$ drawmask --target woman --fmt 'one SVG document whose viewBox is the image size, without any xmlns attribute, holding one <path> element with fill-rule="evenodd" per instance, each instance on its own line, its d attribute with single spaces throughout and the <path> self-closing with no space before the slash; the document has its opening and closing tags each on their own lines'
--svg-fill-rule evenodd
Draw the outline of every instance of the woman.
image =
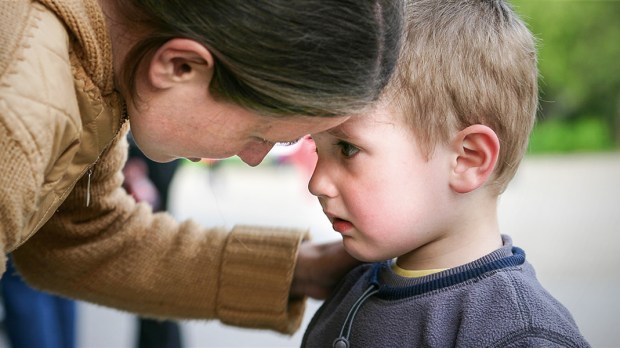
<svg viewBox="0 0 620 348">
<path fill-rule="evenodd" d="M 235 227 L 232 231 L 203 228 L 190 221 L 178 223 L 165 213 L 153 214 L 146 205 L 138 204 L 120 187 L 127 148 L 125 135 L 130 125 L 138 147 L 151 159 L 164 162 L 179 158 L 221 158 L 237 155 L 250 166 L 257 165 L 276 142 L 289 141 L 335 126 L 374 102 L 391 74 L 398 52 L 402 12 L 400 0 L 163 1 L 135 0 L 48 0 L 36 1 L 0 1 L 3 18 L 0 29 L 0 245 L 5 254 L 12 251 L 18 270 L 31 285 L 55 293 L 153 317 L 170 318 L 215 318 L 230 324 L 292 332 L 300 325 L 304 295 L 323 297 L 353 262 L 337 244 L 315 245 L 304 242 L 306 231 L 248 226 Z"/>
</svg>

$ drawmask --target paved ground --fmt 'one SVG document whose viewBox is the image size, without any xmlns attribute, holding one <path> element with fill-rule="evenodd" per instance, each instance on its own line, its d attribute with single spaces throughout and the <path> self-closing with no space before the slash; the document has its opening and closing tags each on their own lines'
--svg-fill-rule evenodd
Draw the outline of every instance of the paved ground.
<svg viewBox="0 0 620 348">
<path fill-rule="evenodd" d="M 500 220 L 504 233 L 512 235 L 515 243 L 525 249 L 529 259 L 537 269 L 539 278 L 549 291 L 568 307 L 586 337 L 594 347 L 620 347 L 620 300 L 617 294 L 620 287 L 620 254 L 614 249 L 620 238 L 620 153 L 599 155 L 576 155 L 557 157 L 529 157 L 501 200 Z M 268 165 L 250 168 L 230 163 L 213 173 L 196 166 L 183 167 L 176 178 L 173 188 L 174 214 L 181 218 L 193 217 L 205 225 L 233 225 L 237 223 L 271 224 L 306 227 L 312 230 L 316 240 L 332 240 L 338 237 L 324 218 L 315 199 L 306 194 L 303 175 L 291 167 L 276 167 Z M 186 348 L 209 347 L 299 347 L 302 332 L 290 337 L 268 332 L 225 327 L 216 322 L 191 322 L 182 324 Z M 133 348 L 135 320 L 132 316 L 113 310 L 80 304 L 79 346 L 87 348 Z M 312 300 L 306 314 L 305 325 L 320 303 Z"/>
</svg>

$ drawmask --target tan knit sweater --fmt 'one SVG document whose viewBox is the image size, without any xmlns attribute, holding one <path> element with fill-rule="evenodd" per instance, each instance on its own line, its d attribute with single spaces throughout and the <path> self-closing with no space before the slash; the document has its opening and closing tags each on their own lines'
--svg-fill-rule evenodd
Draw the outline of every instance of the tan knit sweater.
<svg viewBox="0 0 620 348">
<path fill-rule="evenodd" d="M 205 229 L 190 221 L 179 224 L 165 213 L 153 214 L 148 206 L 137 203 L 121 189 L 122 179 L 121 171 L 127 156 L 126 132 L 129 126 L 122 121 L 120 99 L 113 89 L 111 51 L 102 14 L 96 0 L 47 0 L 39 2 L 15 0 L 0 2 L 0 111 L 0 254 L 12 252 L 20 272 L 32 286 L 63 295 L 149 316 L 167 318 L 216 318 L 233 325 L 273 329 L 290 334 L 299 327 L 305 301 L 289 301 L 289 292 L 298 248 L 307 232 L 295 230 L 241 226 L 229 231 L 217 228 Z M 4 272 L 4 262 L 0 262 L 0 273 Z"/>
</svg>

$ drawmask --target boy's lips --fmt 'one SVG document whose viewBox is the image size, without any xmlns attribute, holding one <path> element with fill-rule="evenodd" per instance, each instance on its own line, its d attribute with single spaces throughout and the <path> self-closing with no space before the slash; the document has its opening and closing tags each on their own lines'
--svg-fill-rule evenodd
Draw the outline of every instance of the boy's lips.
<svg viewBox="0 0 620 348">
<path fill-rule="evenodd" d="M 342 234 L 348 231 L 353 228 L 354 224 L 349 221 L 338 217 L 334 214 L 324 210 L 325 215 L 327 216 L 332 225 L 333 230 Z"/>
<path fill-rule="evenodd" d="M 349 230 L 353 227 L 352 223 L 346 220 L 335 218 L 332 222 L 332 226 L 334 230 L 340 233 L 344 233 Z"/>
</svg>

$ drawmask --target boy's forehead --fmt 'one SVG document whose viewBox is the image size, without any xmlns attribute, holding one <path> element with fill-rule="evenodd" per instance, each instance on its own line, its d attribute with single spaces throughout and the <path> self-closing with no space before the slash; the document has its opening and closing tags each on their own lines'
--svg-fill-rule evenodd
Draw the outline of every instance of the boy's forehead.
<svg viewBox="0 0 620 348">
<path fill-rule="evenodd" d="M 400 119 L 391 104 L 384 103 L 380 103 L 373 108 L 355 117 L 352 117 L 339 126 L 343 128 L 351 128 L 374 127 L 387 124 L 393 124 Z"/>
<path fill-rule="evenodd" d="M 350 118 L 346 121 L 337 126 L 326 131 L 328 133 L 332 136 L 340 138 L 351 138 L 360 135 L 360 133 L 368 133 L 377 127 L 390 126 L 394 126 L 397 118 L 386 108 L 372 110 L 364 114 L 355 116 Z"/>
<path fill-rule="evenodd" d="M 352 127 L 351 125 L 345 124 L 346 122 L 338 126 L 327 131 L 328 134 L 333 137 L 341 139 L 349 139 L 353 136 L 354 132 L 351 131 L 356 127 Z"/>
<path fill-rule="evenodd" d="M 350 117 L 342 123 L 328 130 L 324 131 L 318 134 L 326 134 L 337 138 L 350 139 L 367 133 L 380 126 L 399 126 L 403 120 L 401 113 L 395 108 L 393 99 L 381 98 L 373 107 Z"/>
</svg>

